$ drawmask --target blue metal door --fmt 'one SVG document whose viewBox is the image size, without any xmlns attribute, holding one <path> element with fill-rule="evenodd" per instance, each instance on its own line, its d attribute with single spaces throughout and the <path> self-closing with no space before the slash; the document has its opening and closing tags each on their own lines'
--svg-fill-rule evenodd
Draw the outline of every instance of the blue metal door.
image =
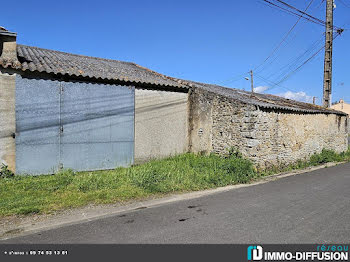
<svg viewBox="0 0 350 262">
<path fill-rule="evenodd" d="M 134 149 L 134 89 L 129 87 L 91 83 L 71 82 L 64 82 L 62 86 L 62 108 L 61 151 L 61 157 L 64 168 L 71 168 L 75 170 L 93 170 L 110 169 L 120 166 L 127 166 L 133 163 Z"/>
<path fill-rule="evenodd" d="M 30 79 L 23 78 L 17 75 L 16 80 L 16 147 L 16 173 L 21 174 L 34 174 L 55 173 L 59 168 L 59 140 L 60 107 L 59 98 L 60 82 L 57 81 Z"/>
<path fill-rule="evenodd" d="M 63 168 L 71 168 L 78 171 L 110 169 L 120 166 L 126 166 L 132 164 L 134 160 L 134 88 L 132 87 L 79 82 L 68 82 L 22 78 L 18 75 L 16 82 L 16 174 L 39 174 L 54 173 Z"/>
</svg>

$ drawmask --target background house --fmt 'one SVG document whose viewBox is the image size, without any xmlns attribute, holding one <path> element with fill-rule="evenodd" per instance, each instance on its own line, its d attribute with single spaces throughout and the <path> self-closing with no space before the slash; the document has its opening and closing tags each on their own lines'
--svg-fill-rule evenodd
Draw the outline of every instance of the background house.
<svg viewBox="0 0 350 262">
<path fill-rule="evenodd" d="M 343 99 L 340 99 L 339 101 L 332 104 L 331 108 L 335 110 L 341 111 L 349 115 L 350 115 L 350 104 L 345 102 Z"/>
<path fill-rule="evenodd" d="M 0 28 L 0 161 L 19 174 L 33 174 L 54 173 L 63 168 L 71 168 L 78 171 L 86 170 L 109 169 L 186 152 L 213 152 L 224 154 L 231 147 L 235 147 L 261 167 L 294 162 L 300 159 L 306 159 L 312 154 L 326 148 L 340 152 L 347 149 L 347 118 L 345 113 L 270 95 L 252 94 L 244 91 L 169 77 L 132 63 L 84 56 L 16 44 L 16 34 Z"/>
<path fill-rule="evenodd" d="M 336 102 L 332 104 L 331 108 L 335 110 L 341 111 L 349 115 L 348 116 L 349 118 L 350 114 L 350 104 L 345 102 L 343 99 L 340 99 L 339 102 Z M 348 142 L 350 142 L 350 135 L 348 138 Z M 349 134 L 350 132 L 350 127 L 348 130 Z"/>
</svg>

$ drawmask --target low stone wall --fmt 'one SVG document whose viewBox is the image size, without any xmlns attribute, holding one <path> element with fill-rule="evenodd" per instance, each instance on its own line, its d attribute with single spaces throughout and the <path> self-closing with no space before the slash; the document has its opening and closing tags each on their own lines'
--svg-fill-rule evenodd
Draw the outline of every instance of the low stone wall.
<svg viewBox="0 0 350 262">
<path fill-rule="evenodd" d="M 254 161 L 257 166 L 266 167 L 273 165 L 287 164 L 307 159 L 315 152 L 319 152 L 324 148 L 330 149 L 340 152 L 347 150 L 347 117 L 334 114 L 310 114 L 260 108 L 254 105 L 248 105 L 198 89 L 191 94 L 191 110 L 193 115 L 191 121 L 191 151 L 196 152 L 215 152 L 221 154 L 227 152 L 230 147 L 236 147 L 247 157 Z"/>
</svg>

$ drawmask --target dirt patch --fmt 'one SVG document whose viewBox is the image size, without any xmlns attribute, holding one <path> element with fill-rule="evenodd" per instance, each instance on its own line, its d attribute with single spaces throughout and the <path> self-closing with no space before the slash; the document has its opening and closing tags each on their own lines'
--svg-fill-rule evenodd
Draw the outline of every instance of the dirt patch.
<svg viewBox="0 0 350 262">
<path fill-rule="evenodd" d="M 5 235 L 9 235 L 21 233 L 21 232 L 25 230 L 22 228 L 15 228 L 17 229 L 13 229 L 5 232 Z"/>
</svg>

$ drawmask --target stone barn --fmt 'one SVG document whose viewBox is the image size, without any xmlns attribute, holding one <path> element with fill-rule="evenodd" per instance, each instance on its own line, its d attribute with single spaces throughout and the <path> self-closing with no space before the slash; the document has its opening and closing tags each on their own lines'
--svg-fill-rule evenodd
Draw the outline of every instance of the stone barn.
<svg viewBox="0 0 350 262">
<path fill-rule="evenodd" d="M 289 163 L 308 158 L 311 154 L 327 148 L 340 152 L 347 150 L 347 114 L 270 95 L 254 94 L 234 89 L 172 78 L 132 63 L 72 54 L 17 44 L 16 34 L 0 28 L 0 161 L 18 174 L 37 174 L 54 173 L 63 168 L 71 168 L 78 171 L 110 169 L 187 152 L 225 153 L 230 147 L 235 147 L 260 166 Z"/>
</svg>

